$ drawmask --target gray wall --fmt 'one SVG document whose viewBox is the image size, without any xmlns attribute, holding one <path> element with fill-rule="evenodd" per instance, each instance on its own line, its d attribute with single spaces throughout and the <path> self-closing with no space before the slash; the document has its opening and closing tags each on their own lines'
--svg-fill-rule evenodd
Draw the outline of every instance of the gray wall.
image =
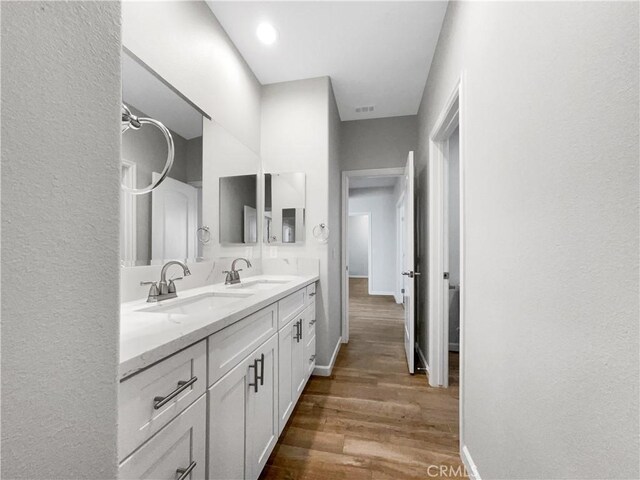
<svg viewBox="0 0 640 480">
<path fill-rule="evenodd" d="M 465 317 L 461 374 L 463 398 L 462 439 L 483 478 L 638 478 L 639 398 L 638 330 L 639 252 L 639 3 L 450 2 L 419 112 L 420 142 L 418 160 L 422 192 L 426 181 L 429 133 L 461 73 L 465 72 L 464 127 L 460 133 L 464 168 L 465 248 Z M 426 200 L 423 195 L 421 209 L 426 213 Z"/>
<path fill-rule="evenodd" d="M 341 139 L 340 150 L 342 170 L 353 170 L 383 168 L 405 166 L 409 151 L 416 149 L 418 144 L 417 131 L 417 116 L 401 116 L 378 119 L 347 121 L 341 123 Z"/>
<path fill-rule="evenodd" d="M 391 295 L 395 294 L 397 276 L 398 272 L 396 267 L 397 255 L 396 195 L 393 187 L 371 187 L 351 189 L 349 193 L 349 213 L 370 213 L 371 231 L 371 263 L 369 275 L 369 290 L 370 294 Z"/>
<path fill-rule="evenodd" d="M 119 314 L 118 281 L 119 277 L 120 79 L 120 4 L 116 2 L 34 2 L 2 2 L 2 316 L 2 434 L 2 478 L 50 479 L 55 478 L 117 478 L 117 385 Z"/>
</svg>

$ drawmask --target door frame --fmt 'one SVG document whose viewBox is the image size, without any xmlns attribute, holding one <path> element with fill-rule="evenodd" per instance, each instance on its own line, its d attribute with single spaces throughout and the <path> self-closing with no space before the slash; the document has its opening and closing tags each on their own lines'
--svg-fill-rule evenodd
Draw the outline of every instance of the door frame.
<svg viewBox="0 0 640 480">
<path fill-rule="evenodd" d="M 448 387 L 448 319 L 444 315 L 446 308 L 445 302 L 448 297 L 448 287 L 445 293 L 444 271 L 446 248 L 446 227 L 447 213 L 445 209 L 447 188 L 446 183 L 446 164 L 448 160 L 449 138 L 455 129 L 459 128 L 459 148 L 460 256 L 460 309 L 459 314 L 460 336 L 459 345 L 460 365 L 459 406 L 460 444 L 464 446 L 463 435 L 464 380 L 466 296 L 465 253 L 465 176 L 466 152 L 465 143 L 466 139 L 465 76 L 464 71 L 457 80 L 452 92 L 442 109 L 429 136 L 428 189 L 428 231 L 430 232 L 428 240 L 428 310 L 429 358 L 430 368 L 429 383 L 433 386 Z"/>
<path fill-rule="evenodd" d="M 403 242 L 404 238 L 404 219 L 403 221 L 404 213 L 404 190 L 400 194 L 395 206 L 396 214 L 396 244 L 398 247 L 396 253 L 396 266 L 402 265 L 404 246 Z M 403 304 L 403 277 L 399 269 L 396 273 L 394 298 L 397 304 Z M 399 215 L 401 211 L 403 215 Z"/>
<path fill-rule="evenodd" d="M 400 177 L 404 175 L 404 167 L 371 169 L 342 171 L 341 219 L 341 265 L 342 321 L 342 343 L 348 343 L 349 339 L 349 316 L 348 312 L 349 298 L 349 293 L 348 278 L 349 273 L 347 269 L 348 265 L 347 250 L 348 230 L 349 182 L 351 178 L 360 177 L 373 177 L 396 176 Z"/>
</svg>

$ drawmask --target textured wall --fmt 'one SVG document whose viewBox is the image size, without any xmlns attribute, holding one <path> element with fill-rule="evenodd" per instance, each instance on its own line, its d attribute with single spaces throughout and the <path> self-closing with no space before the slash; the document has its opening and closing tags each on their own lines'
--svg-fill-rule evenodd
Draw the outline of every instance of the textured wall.
<svg viewBox="0 0 640 480">
<path fill-rule="evenodd" d="M 117 477 L 117 410 L 119 230 L 120 85 L 120 4 L 115 2 L 2 2 L 2 346 L 2 478 L 50 479 L 55 478 L 107 479 Z"/>
<path fill-rule="evenodd" d="M 404 167 L 406 163 L 408 152 L 416 149 L 418 141 L 417 134 L 417 116 L 401 116 L 395 117 L 366 120 L 346 121 L 341 124 L 342 132 L 340 150 L 341 170 L 353 170 L 398 167 Z"/>
<path fill-rule="evenodd" d="M 421 183 L 424 187 L 428 148 L 427 136 L 462 70 L 466 76 L 464 128 L 461 132 L 464 171 L 466 311 L 462 373 L 464 398 L 463 438 L 483 478 L 638 478 L 638 428 L 639 370 L 638 359 L 639 109 L 639 3 L 588 2 L 508 3 L 450 2 L 419 113 Z"/>
</svg>

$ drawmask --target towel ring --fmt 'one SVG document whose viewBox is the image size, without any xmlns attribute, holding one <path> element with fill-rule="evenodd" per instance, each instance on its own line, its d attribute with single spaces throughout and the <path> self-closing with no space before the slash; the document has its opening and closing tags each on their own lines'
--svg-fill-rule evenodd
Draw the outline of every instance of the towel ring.
<svg viewBox="0 0 640 480">
<path fill-rule="evenodd" d="M 328 226 L 324 223 L 317 224 L 319 225 L 314 226 L 312 232 L 315 239 L 322 243 L 327 243 L 329 236 L 329 230 Z"/>
<path fill-rule="evenodd" d="M 207 226 L 200 226 L 202 227 L 198 227 L 197 232 L 198 239 L 199 241 L 202 245 L 206 245 L 210 242 L 211 238 L 211 232 L 209 227 Z"/>
<path fill-rule="evenodd" d="M 146 187 L 140 188 L 132 188 L 125 185 L 121 184 L 121 188 L 128 193 L 135 195 L 142 195 L 150 192 L 160 185 L 167 176 L 174 162 L 174 143 L 170 131 L 160 122 L 151 118 L 142 117 L 138 117 L 132 114 L 129 108 L 124 104 L 122 104 L 122 110 L 121 133 L 124 134 L 128 129 L 139 130 L 145 124 L 153 125 L 159 129 L 163 134 L 167 142 L 168 151 L 167 152 L 167 159 L 164 167 L 157 180 Z"/>
</svg>

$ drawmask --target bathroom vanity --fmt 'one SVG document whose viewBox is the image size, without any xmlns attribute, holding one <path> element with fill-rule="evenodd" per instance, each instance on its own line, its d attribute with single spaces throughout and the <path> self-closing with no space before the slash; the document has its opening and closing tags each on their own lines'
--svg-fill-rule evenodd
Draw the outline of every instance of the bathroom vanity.
<svg viewBox="0 0 640 480">
<path fill-rule="evenodd" d="M 119 401 L 119 478 L 124 479 L 256 479 L 260 474 L 315 366 L 316 276 L 253 276 L 236 285 L 216 285 L 181 291 L 178 298 L 152 304 L 142 300 L 123 304 L 121 314 L 121 351 Z"/>
</svg>

